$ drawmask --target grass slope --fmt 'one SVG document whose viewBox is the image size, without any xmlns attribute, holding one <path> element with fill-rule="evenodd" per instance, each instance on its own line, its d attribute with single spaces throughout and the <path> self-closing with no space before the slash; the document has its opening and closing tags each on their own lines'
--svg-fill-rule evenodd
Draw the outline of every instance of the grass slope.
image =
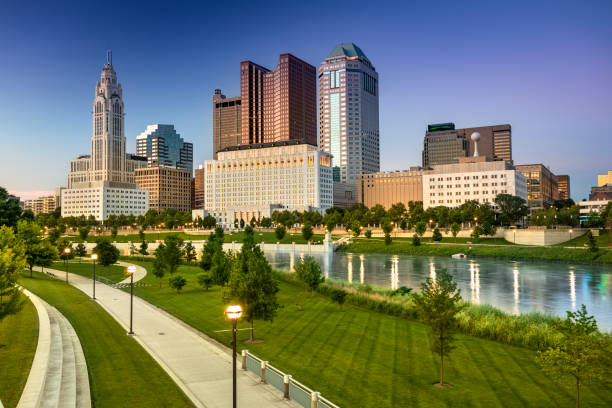
<svg viewBox="0 0 612 408">
<path fill-rule="evenodd" d="M 273 323 L 255 322 L 255 336 L 266 341 L 256 344 L 243 344 L 250 334 L 247 330 L 239 331 L 239 349 L 246 348 L 343 407 L 438 407 L 443 406 L 466 407 L 511 407 L 534 406 L 540 407 L 573 406 L 572 386 L 559 386 L 547 378 L 534 362 L 535 352 L 525 349 L 463 335 L 457 336 L 457 348 L 446 364 L 446 380 L 455 386 L 451 389 L 439 389 L 431 386 L 438 378 L 438 358 L 430 353 L 430 338 L 426 325 L 348 305 L 343 312 L 327 298 L 316 294 L 312 297 L 301 288 L 282 282 L 279 297 L 282 307 Z M 159 289 L 158 280 L 149 274 L 145 279 L 152 286 L 135 288 L 135 294 L 168 311 L 199 330 L 229 346 L 231 333 L 216 331 L 228 329 L 229 325 L 224 319 L 220 287 L 215 287 L 206 292 L 197 284 L 196 277 L 202 270 L 192 266 L 181 266 L 179 271 L 189 282 L 180 295 L 168 288 L 167 279 L 163 279 L 163 288 Z M 604 407 L 612 405 L 612 390 L 584 389 L 584 406 Z M 248 322 L 239 322 L 239 328 L 248 328 Z M 143 266 L 149 268 L 151 263 L 143 262 Z"/>
<path fill-rule="evenodd" d="M 96 280 L 104 282 L 106 278 L 114 282 L 118 282 L 126 278 L 126 268 L 118 265 L 110 265 L 106 267 L 96 264 Z M 93 275 L 93 265 L 91 261 L 83 261 L 79 263 L 75 260 L 69 262 L 68 271 L 91 279 Z M 54 269 L 64 271 L 66 270 L 63 262 L 54 262 L 50 269 Z M 62 275 L 60 278 L 64 278 Z"/>
<path fill-rule="evenodd" d="M 92 405 L 96 407 L 180 407 L 193 406 L 177 385 L 135 340 L 125 334 L 125 330 L 96 303 L 79 290 L 60 281 L 52 279 L 40 273 L 35 273 L 33 278 L 29 278 L 27 273 L 23 273 L 19 283 L 55 307 L 69 320 L 79 337 L 86 358 L 91 390 Z"/>
<path fill-rule="evenodd" d="M 27 379 L 37 346 L 38 336 L 38 316 L 34 306 L 27 297 L 23 296 L 26 301 L 23 309 L 15 315 L 8 316 L 0 322 L 0 400 L 7 408 L 16 406 L 20 398 Z"/>
<path fill-rule="evenodd" d="M 611 242 L 612 237 L 609 230 L 601 230 L 599 236 L 596 236 L 595 239 L 598 246 L 602 248 L 607 248 Z M 562 243 L 555 245 L 557 246 L 568 247 L 572 247 L 574 246 L 579 247 L 583 247 L 587 242 L 587 238 L 585 233 L 584 235 Z"/>
</svg>

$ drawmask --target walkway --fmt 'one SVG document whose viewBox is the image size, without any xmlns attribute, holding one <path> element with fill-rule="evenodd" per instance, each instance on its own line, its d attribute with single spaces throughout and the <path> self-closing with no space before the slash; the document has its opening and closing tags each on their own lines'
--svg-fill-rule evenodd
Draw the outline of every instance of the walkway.
<svg viewBox="0 0 612 408">
<path fill-rule="evenodd" d="M 25 289 L 25 293 L 37 309 L 39 320 L 39 336 L 36 352 L 26 384 L 17 407 L 22 408 L 91 408 L 91 403 L 88 374 L 85 358 L 77 335 L 70 323 L 58 310 Z"/>
<path fill-rule="evenodd" d="M 215 408 L 232 406 L 232 358 L 227 349 L 164 311 L 135 296 L 134 301 L 134 337 L 160 365 L 194 403 L 197 407 Z M 282 400 L 282 394 L 270 385 L 260 383 L 258 378 L 250 373 L 240 369 L 240 356 L 238 356 L 238 405 L 245 407 L 299 407 L 295 402 Z M 130 315 L 130 294 L 104 284 L 96 284 L 96 298 L 100 305 L 128 331 Z M 90 279 L 70 273 L 69 282 L 91 297 L 92 283 Z M 140 279 L 145 276 L 137 272 L 135 278 Z M 55 273 L 63 272 L 50 270 Z"/>
</svg>

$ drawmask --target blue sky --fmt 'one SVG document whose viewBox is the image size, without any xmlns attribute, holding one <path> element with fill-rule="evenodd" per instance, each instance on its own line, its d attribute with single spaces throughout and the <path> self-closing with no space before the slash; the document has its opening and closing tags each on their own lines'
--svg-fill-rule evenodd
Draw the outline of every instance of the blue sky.
<svg viewBox="0 0 612 408">
<path fill-rule="evenodd" d="M 596 175 L 612 168 L 612 1 L 486 2 L 356 2 L 217 2 L 102 2 L 87 4 L 78 2 L 4 3 L 0 17 L 0 184 L 24 197 L 65 184 L 69 160 L 82 153 L 88 153 L 94 87 L 105 60 L 105 49 L 113 49 L 113 62 L 124 91 L 128 151 L 135 151 L 135 136 L 151 123 L 173 123 L 185 139 L 194 143 L 195 163 L 211 158 L 212 140 L 211 99 L 214 88 L 221 88 L 228 97 L 239 94 L 239 62 L 248 59 L 273 69 L 280 53 L 290 52 L 317 67 L 338 42 L 356 42 L 375 65 L 380 79 L 381 170 L 403 169 L 420 164 L 423 138 L 427 123 L 454 121 L 459 128 L 510 122 L 513 128 L 513 155 L 516 163 L 545 163 L 557 174 L 571 174 L 573 199 L 586 197 L 591 186 L 596 184 Z"/>
</svg>

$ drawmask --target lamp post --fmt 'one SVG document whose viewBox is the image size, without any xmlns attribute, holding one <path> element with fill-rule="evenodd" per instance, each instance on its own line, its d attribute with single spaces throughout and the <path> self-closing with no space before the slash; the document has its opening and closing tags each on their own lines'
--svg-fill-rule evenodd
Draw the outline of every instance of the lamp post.
<svg viewBox="0 0 612 408">
<path fill-rule="evenodd" d="M 572 234 L 573 230 L 571 229 L 569 229 L 570 238 L 570 242 L 572 239 Z M 575 245 L 574 246 L 575 248 Z"/>
<path fill-rule="evenodd" d="M 97 254 L 93 254 L 91 255 L 91 259 L 93 262 L 93 294 L 92 299 L 94 300 L 96 299 L 95 294 L 96 273 L 95 270 L 96 260 L 98 259 L 98 255 Z"/>
<path fill-rule="evenodd" d="M 66 274 L 66 283 L 68 283 L 68 265 L 67 260 L 71 251 L 72 250 L 68 247 L 64 249 L 64 259 Z"/>
<path fill-rule="evenodd" d="M 232 320 L 232 327 L 233 339 L 232 344 L 233 352 L 232 350 L 233 364 L 233 408 L 237 408 L 237 392 L 236 369 L 236 344 L 237 320 L 241 317 L 242 313 L 242 309 L 240 305 L 229 305 L 225 311 L 226 317 Z"/>
<path fill-rule="evenodd" d="M 130 276 L 130 329 L 127 335 L 132 335 L 134 334 L 133 329 L 133 276 L 136 270 L 136 266 L 132 265 L 127 268 L 127 272 Z"/>
</svg>

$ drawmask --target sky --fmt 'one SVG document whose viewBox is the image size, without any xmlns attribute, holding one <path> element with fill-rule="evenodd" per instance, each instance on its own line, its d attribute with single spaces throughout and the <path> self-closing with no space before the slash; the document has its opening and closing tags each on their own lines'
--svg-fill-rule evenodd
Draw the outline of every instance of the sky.
<svg viewBox="0 0 612 408">
<path fill-rule="evenodd" d="M 113 51 L 113 64 L 123 88 L 128 152 L 135 152 L 135 137 L 152 123 L 173 124 L 186 141 L 194 142 L 194 165 L 212 158 L 212 94 L 217 87 L 227 96 L 239 95 L 239 63 L 247 59 L 274 70 L 280 54 L 289 52 L 317 67 L 338 43 L 353 42 L 363 50 L 379 73 L 381 171 L 398 170 L 421 164 L 424 132 L 429 123 L 454 122 L 458 128 L 511 123 L 515 164 L 544 163 L 556 174 L 570 174 L 572 199 L 588 198 L 590 187 L 596 184 L 596 175 L 612 170 L 612 11 L 611 1 L 496 1 L 360 2 L 325 2 L 186 2 L 182 1 L 110 2 L 4 2 L 0 17 L 0 185 L 26 199 L 65 185 L 70 160 L 89 151 L 93 91 L 105 61 L 107 48 Z"/>
</svg>

